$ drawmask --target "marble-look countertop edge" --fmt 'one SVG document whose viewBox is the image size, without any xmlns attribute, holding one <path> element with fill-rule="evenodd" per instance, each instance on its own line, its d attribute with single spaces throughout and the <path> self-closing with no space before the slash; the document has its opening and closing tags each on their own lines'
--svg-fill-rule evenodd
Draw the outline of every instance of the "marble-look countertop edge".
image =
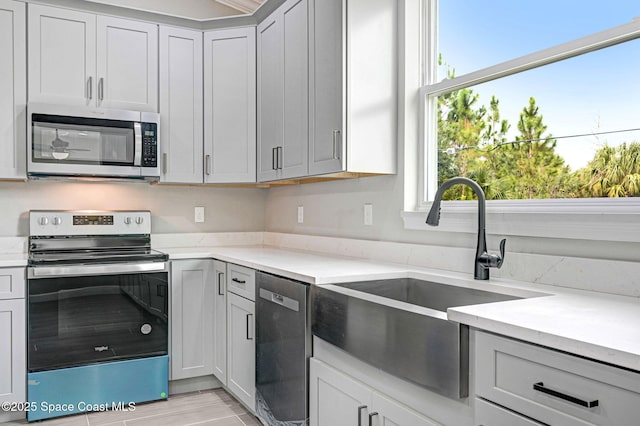
<svg viewBox="0 0 640 426">
<path fill-rule="evenodd" d="M 25 253 L 16 253 L 14 254 L 6 254 L 0 255 L 0 267 L 4 268 L 19 267 L 23 267 L 27 266 L 28 262 L 28 255 Z"/>
<path fill-rule="evenodd" d="M 631 297 L 607 295 L 579 290 L 521 282 L 498 278 L 482 284 L 488 290 L 501 290 L 532 292 L 546 297 L 534 297 L 516 305 L 503 302 L 448 309 L 448 319 L 480 329 L 630 369 L 640 372 L 640 338 L 635 346 L 626 339 L 623 345 L 611 339 L 612 330 L 603 329 L 609 323 L 622 323 L 631 330 L 638 321 L 627 321 L 632 315 L 634 320 L 640 320 L 640 300 Z M 292 250 L 266 246 L 230 247 L 209 247 L 165 249 L 171 260 L 194 258 L 214 258 L 316 285 L 362 280 L 407 277 L 438 277 L 440 281 L 460 285 L 478 286 L 477 282 L 460 273 L 404 265 L 390 264 L 305 251 Z M 533 315 L 538 308 L 548 311 L 552 309 L 559 318 L 554 325 L 538 327 L 536 323 L 540 319 Z M 585 318 L 585 313 L 574 309 L 575 300 L 587 301 L 587 305 L 602 306 L 597 318 Z M 329 264 L 324 267 L 307 266 L 312 270 L 303 272 L 304 267 L 285 260 L 289 257 L 294 259 L 327 260 Z M 583 330 L 581 319 L 594 323 L 603 322 L 603 328 L 601 334 L 597 330 L 587 331 Z M 634 314 L 622 313 L 615 306 L 638 304 L 638 319 Z M 341 273 L 336 273 L 329 265 L 333 262 L 341 268 Z M 347 274 L 348 264 L 354 265 L 354 270 Z M 571 333 L 572 326 L 581 332 Z M 364 272 L 370 266 L 372 272 Z"/>
</svg>

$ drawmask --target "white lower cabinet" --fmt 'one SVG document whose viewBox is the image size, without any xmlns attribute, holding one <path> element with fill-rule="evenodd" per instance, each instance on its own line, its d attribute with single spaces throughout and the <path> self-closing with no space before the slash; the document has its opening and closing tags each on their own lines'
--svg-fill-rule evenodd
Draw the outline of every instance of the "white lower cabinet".
<svg viewBox="0 0 640 426">
<path fill-rule="evenodd" d="M 482 332 L 476 332 L 476 379 L 476 396 L 482 399 L 476 409 L 476 425 L 489 426 L 543 424 L 569 426 L 610 426 L 638 424 L 640 416 L 640 374 L 635 372 L 519 341 Z M 509 410 L 506 414 L 498 405 Z M 487 406 L 484 401 L 492 404 Z"/>
<path fill-rule="evenodd" d="M 255 314 L 255 302 L 232 293 L 228 293 L 227 298 L 227 382 L 228 389 L 251 410 L 255 410 L 255 326 L 254 322 Z"/>
<path fill-rule="evenodd" d="M 479 426 L 543 426 L 543 424 L 527 418 L 494 404 L 481 399 L 477 398 L 475 404 L 475 414 L 476 424 Z"/>
<path fill-rule="evenodd" d="M 26 401 L 25 379 L 26 375 L 26 355 L 25 351 L 26 345 L 26 309 L 24 296 L 25 284 L 23 268 L 0 269 L 0 402 L 7 403 Z M 7 421 L 25 418 L 24 411 L 15 412 L 0 410 L 0 423 Z"/>
<path fill-rule="evenodd" d="M 170 316 L 171 332 L 170 355 L 170 380 L 182 379 L 214 374 L 214 310 L 215 304 L 214 293 L 214 264 L 212 260 L 179 260 L 171 262 L 171 311 Z"/>
<path fill-rule="evenodd" d="M 215 288 L 214 331 L 214 373 L 223 385 L 227 386 L 227 295 L 226 284 L 227 264 L 220 261 L 214 260 Z"/>
<path fill-rule="evenodd" d="M 366 425 L 385 426 L 438 426 L 436 423 L 381 393 L 320 361 L 312 358 L 310 362 L 310 379 L 309 400 L 310 426 L 362 426 Z"/>
</svg>

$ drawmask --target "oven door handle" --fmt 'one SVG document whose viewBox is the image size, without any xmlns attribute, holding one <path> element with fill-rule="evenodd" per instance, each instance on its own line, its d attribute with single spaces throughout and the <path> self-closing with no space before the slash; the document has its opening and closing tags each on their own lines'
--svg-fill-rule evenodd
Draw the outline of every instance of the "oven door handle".
<svg viewBox="0 0 640 426">
<path fill-rule="evenodd" d="M 106 275 L 114 274 L 159 272 L 166 271 L 166 262 L 148 262 L 144 263 L 133 263 L 111 264 L 90 265 L 54 266 L 28 267 L 28 278 L 33 279 L 71 276 Z"/>
</svg>

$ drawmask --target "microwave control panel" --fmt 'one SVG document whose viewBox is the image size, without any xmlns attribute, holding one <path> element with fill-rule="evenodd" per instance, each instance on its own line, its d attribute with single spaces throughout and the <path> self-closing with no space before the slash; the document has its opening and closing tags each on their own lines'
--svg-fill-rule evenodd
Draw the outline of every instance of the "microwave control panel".
<svg viewBox="0 0 640 426">
<path fill-rule="evenodd" d="M 141 123 L 142 137 L 142 167 L 157 167 L 158 148 L 157 127 L 157 123 Z"/>
</svg>

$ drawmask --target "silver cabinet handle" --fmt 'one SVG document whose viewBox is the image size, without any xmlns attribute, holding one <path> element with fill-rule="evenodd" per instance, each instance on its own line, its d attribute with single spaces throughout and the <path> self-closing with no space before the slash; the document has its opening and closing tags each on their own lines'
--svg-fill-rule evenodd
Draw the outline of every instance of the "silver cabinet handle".
<svg viewBox="0 0 640 426">
<path fill-rule="evenodd" d="M 223 296 L 224 294 L 222 290 L 222 283 L 224 275 L 224 273 L 222 272 L 218 272 L 217 286 L 218 288 L 218 295 Z"/>
<path fill-rule="evenodd" d="M 367 405 L 362 405 L 358 406 L 358 426 L 363 426 L 362 423 L 362 410 L 365 409 L 365 410 L 367 409 Z"/>
<path fill-rule="evenodd" d="M 92 84 L 93 77 L 91 76 L 88 77 L 87 86 L 87 98 L 90 100 L 92 100 L 93 96 L 93 89 L 92 91 L 93 83 Z"/>
<path fill-rule="evenodd" d="M 372 412 L 374 413 L 370 413 L 369 416 L 368 426 L 373 426 L 373 418 L 377 416 L 378 416 L 379 413 L 377 412 Z"/>
<path fill-rule="evenodd" d="M 211 155 L 207 154 L 205 157 L 205 174 L 207 175 L 211 175 Z"/>
<path fill-rule="evenodd" d="M 339 146 L 341 130 L 333 130 L 333 159 L 339 160 L 340 159 L 339 150 L 340 152 Z"/>
<path fill-rule="evenodd" d="M 277 163 L 278 165 L 278 169 L 283 169 L 283 147 L 281 146 L 279 147 L 278 148 L 278 159 Z"/>
<path fill-rule="evenodd" d="M 246 317 L 246 339 L 249 340 L 253 340 L 253 331 L 250 335 L 250 324 L 252 323 L 251 319 L 252 321 L 253 314 L 247 314 Z"/>
<path fill-rule="evenodd" d="M 167 153 L 163 153 L 162 162 L 162 166 L 163 174 L 167 175 L 168 165 L 168 155 Z"/>
<path fill-rule="evenodd" d="M 98 97 L 99 101 L 102 101 L 104 98 L 104 78 L 101 77 L 99 80 L 98 85 Z"/>
<path fill-rule="evenodd" d="M 277 162 L 276 164 L 277 157 L 276 150 L 277 152 L 277 147 L 273 147 L 272 150 L 272 170 L 277 170 Z"/>
</svg>

